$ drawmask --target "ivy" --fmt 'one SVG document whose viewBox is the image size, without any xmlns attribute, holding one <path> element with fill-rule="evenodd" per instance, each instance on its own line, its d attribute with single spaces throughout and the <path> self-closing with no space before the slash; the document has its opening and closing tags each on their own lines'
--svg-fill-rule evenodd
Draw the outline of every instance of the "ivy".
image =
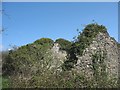
<svg viewBox="0 0 120 90">
<path fill-rule="evenodd" d="M 93 39 L 93 37 L 94 39 L 99 32 L 107 33 L 107 28 L 106 30 L 105 26 L 96 24 L 97 23 L 91 23 L 93 24 L 89 24 L 84 28 L 82 34 L 81 32 L 79 36 L 78 34 L 77 40 L 78 38 L 77 42 L 74 43 L 78 44 L 76 46 L 80 48 L 78 48 L 79 50 L 78 51 L 80 52 L 75 53 L 81 56 L 85 48 L 86 48 L 92 43 Z"/>
<path fill-rule="evenodd" d="M 76 63 L 78 59 L 76 56 L 77 55 L 82 56 L 83 54 L 83 52 L 85 49 L 86 48 L 91 44 L 93 40 L 96 36 L 98 34 L 100 33 L 98 32 L 107 33 L 107 28 L 106 30 L 105 26 L 96 24 L 97 23 L 91 23 L 93 24 L 88 24 L 83 30 L 83 32 L 79 32 L 79 34 L 73 43 L 68 46 L 70 47 L 66 49 L 68 54 L 67 58 L 68 58 L 67 62 L 66 60 L 64 64 L 67 64 L 63 66 L 66 66 L 67 69 L 69 65 L 69 69 L 70 71 L 70 67 L 73 68 Z M 72 64 L 73 66 L 71 66 Z"/>
<path fill-rule="evenodd" d="M 95 54 L 92 55 L 92 68 L 94 73 L 93 73 L 95 80 L 97 82 L 97 85 L 103 85 L 103 82 L 104 82 L 104 85 L 106 85 L 107 81 L 106 81 L 108 77 L 107 78 L 106 65 L 105 62 L 107 60 L 106 52 L 105 51 L 99 50 L 99 51 L 97 51 Z M 98 88 L 99 86 L 97 86 Z M 104 87 L 104 86 L 103 86 Z"/>
</svg>

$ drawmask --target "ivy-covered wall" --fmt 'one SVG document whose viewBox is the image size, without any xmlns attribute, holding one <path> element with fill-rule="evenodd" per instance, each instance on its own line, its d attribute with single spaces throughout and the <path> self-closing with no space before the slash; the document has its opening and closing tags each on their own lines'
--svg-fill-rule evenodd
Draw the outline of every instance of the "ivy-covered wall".
<svg viewBox="0 0 120 90">
<path fill-rule="evenodd" d="M 3 83 L 4 87 L 23 88 L 54 88 L 52 87 L 59 88 L 85 88 L 83 87 L 92 88 L 100 88 L 100 87 L 104 88 L 119 87 L 117 86 L 118 74 L 118 54 L 119 56 L 118 49 L 119 45 L 114 39 L 110 37 L 105 26 L 96 24 L 97 23 L 91 23 L 93 24 L 88 24 L 80 34 L 80 31 L 75 41 L 71 42 L 67 40 L 60 38 L 55 41 L 55 42 L 52 40 L 48 38 L 43 38 L 39 39 L 34 42 L 33 43 L 22 46 L 16 49 L 3 54 L 3 68 L 2 66 L 3 72 Z"/>
</svg>

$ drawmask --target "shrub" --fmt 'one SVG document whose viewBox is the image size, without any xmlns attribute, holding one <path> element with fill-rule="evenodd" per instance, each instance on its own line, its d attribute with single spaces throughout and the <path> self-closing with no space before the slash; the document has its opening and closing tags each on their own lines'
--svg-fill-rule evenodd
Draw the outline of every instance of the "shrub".
<svg viewBox="0 0 120 90">
<path fill-rule="evenodd" d="M 55 43 L 58 43 L 60 45 L 60 49 L 63 50 L 67 50 L 68 48 L 71 44 L 71 42 L 67 40 L 60 38 L 56 40 Z"/>
<path fill-rule="evenodd" d="M 40 39 L 35 41 L 35 42 L 33 43 L 42 45 L 46 44 L 53 45 L 54 41 L 52 39 L 48 38 L 42 38 Z"/>
<path fill-rule="evenodd" d="M 34 43 L 25 45 L 20 47 L 16 50 L 9 51 L 9 55 L 8 53 L 4 58 L 3 67 L 2 67 L 4 74 L 3 76 L 8 76 L 13 80 L 9 83 L 11 83 L 11 87 L 23 87 L 20 85 L 26 84 L 25 83 L 24 78 L 32 77 L 34 75 L 39 72 L 39 74 L 44 71 L 52 58 L 51 56 L 50 58 L 51 55 L 49 51 L 53 44 L 53 41 L 50 39 L 46 38 L 42 38 L 42 39 L 35 41 Z M 24 87 L 26 85 L 22 86 Z M 20 77 L 21 75 L 21 79 Z"/>
<path fill-rule="evenodd" d="M 118 48 L 120 48 L 120 43 L 117 43 Z"/>
</svg>

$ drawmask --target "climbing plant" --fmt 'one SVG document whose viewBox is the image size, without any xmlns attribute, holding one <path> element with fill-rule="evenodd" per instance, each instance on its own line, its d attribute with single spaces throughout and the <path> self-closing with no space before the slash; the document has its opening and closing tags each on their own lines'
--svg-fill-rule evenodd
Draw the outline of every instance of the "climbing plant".
<svg viewBox="0 0 120 90">
<path fill-rule="evenodd" d="M 107 69 L 106 62 L 107 58 L 107 54 L 105 50 L 98 49 L 98 51 L 97 51 L 93 54 L 92 55 L 92 59 L 91 57 L 92 61 L 92 66 L 93 74 L 94 78 L 93 76 L 94 81 L 93 79 L 94 83 L 93 86 L 98 88 L 102 88 L 103 86 L 103 88 L 108 87 L 117 87 L 117 83 L 115 82 L 118 80 L 111 77 L 111 79 L 109 79 Z"/>
<path fill-rule="evenodd" d="M 69 70 L 71 69 L 69 68 L 73 68 L 76 63 L 78 59 L 76 56 L 77 55 L 82 56 L 83 54 L 83 52 L 85 49 L 86 48 L 91 44 L 93 40 L 99 32 L 106 33 L 107 33 L 107 31 L 106 27 L 102 25 L 98 25 L 97 23 L 91 23 L 93 24 L 88 24 L 83 30 L 82 32 L 79 32 L 79 34 L 75 40 L 69 47 L 68 49 L 67 47 L 67 52 L 68 54 L 67 59 L 64 64 L 63 66 L 70 69 Z"/>
</svg>

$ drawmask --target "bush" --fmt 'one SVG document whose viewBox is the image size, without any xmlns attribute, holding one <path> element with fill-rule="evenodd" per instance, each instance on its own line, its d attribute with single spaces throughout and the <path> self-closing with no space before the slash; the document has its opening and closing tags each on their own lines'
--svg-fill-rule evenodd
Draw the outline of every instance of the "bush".
<svg viewBox="0 0 120 90">
<path fill-rule="evenodd" d="M 34 42 L 35 43 L 25 45 L 20 47 L 16 50 L 9 51 L 9 53 L 5 56 L 4 54 L 4 59 L 3 66 L 2 68 L 4 73 L 3 76 L 7 76 L 6 75 L 12 79 L 10 83 L 11 83 L 11 87 L 22 87 L 22 84 L 23 85 L 23 88 L 26 85 L 24 85 L 26 81 L 26 80 L 24 81 L 25 78 L 31 77 L 37 74 L 38 73 L 44 72 L 45 69 L 46 71 L 49 64 L 50 60 L 51 62 L 52 57 L 51 56 L 50 58 L 51 54 L 49 51 L 53 44 L 53 40 L 47 38 L 43 38 L 41 39 Z"/>
<path fill-rule="evenodd" d="M 67 40 L 60 38 L 56 40 L 55 43 L 58 43 L 60 45 L 60 49 L 63 50 L 67 50 L 68 48 L 71 44 L 71 42 Z"/>
<path fill-rule="evenodd" d="M 117 43 L 118 48 L 120 48 L 120 43 Z"/>
<path fill-rule="evenodd" d="M 52 39 L 46 38 L 42 38 L 40 39 L 35 41 L 35 42 L 33 43 L 42 45 L 46 44 L 53 45 L 54 41 Z"/>
</svg>

